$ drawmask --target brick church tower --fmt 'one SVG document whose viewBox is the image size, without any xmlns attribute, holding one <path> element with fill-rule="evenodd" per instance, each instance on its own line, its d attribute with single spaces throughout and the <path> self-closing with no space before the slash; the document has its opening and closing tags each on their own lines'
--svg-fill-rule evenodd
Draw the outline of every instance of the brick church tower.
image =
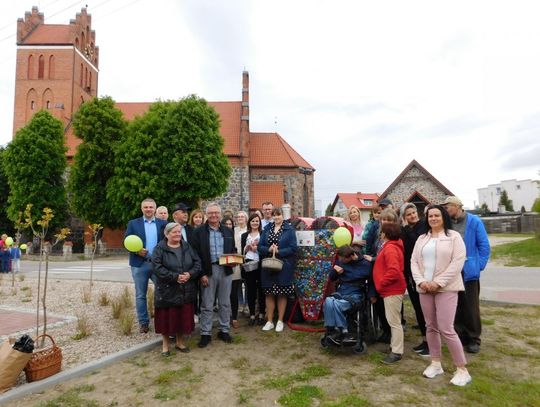
<svg viewBox="0 0 540 407">
<path fill-rule="evenodd" d="M 33 7 L 31 12 L 26 12 L 24 17 L 17 20 L 17 52 L 13 135 L 30 120 L 34 113 L 42 109 L 49 110 L 51 114 L 64 123 L 69 158 L 73 157 L 77 145 L 80 141 L 75 138 L 71 129 L 71 122 L 74 114 L 83 102 L 97 96 L 99 50 L 95 42 L 95 33 L 91 27 L 91 17 L 84 7 L 68 25 L 54 24 L 45 24 L 43 13 L 40 13 L 37 7 Z"/>
</svg>

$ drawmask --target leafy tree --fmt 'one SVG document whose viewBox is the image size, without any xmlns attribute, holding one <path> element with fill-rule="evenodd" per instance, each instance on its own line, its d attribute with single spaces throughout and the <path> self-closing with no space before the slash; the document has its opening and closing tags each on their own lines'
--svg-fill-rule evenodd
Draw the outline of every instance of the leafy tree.
<svg viewBox="0 0 540 407">
<path fill-rule="evenodd" d="M 70 172 L 68 187 L 70 194 L 70 205 L 76 216 L 91 224 L 96 222 L 114 228 L 122 225 L 111 212 L 111 205 L 107 198 L 107 184 L 114 174 L 114 150 L 118 142 L 125 134 L 127 124 L 122 115 L 121 111 L 116 108 L 113 99 L 109 97 L 105 97 L 84 103 L 75 115 L 73 123 L 75 135 L 81 139 L 82 143 L 78 146 Z"/>
<path fill-rule="evenodd" d="M 8 181 L 3 168 L 3 160 L 5 148 L 0 147 L 0 233 L 5 233 L 12 236 L 14 230 L 12 221 L 7 217 L 7 213 L 6 209 L 7 205 L 7 200 L 9 193 L 9 188 Z"/>
<path fill-rule="evenodd" d="M 62 225 L 67 216 L 67 203 L 64 176 L 67 163 L 65 152 L 63 123 L 51 115 L 48 111 L 42 110 L 34 115 L 26 126 L 17 131 L 15 138 L 7 147 L 3 155 L 3 165 L 10 189 L 7 210 L 9 219 L 16 221 L 19 217 L 19 213 L 23 211 L 28 203 L 32 203 L 31 216 L 35 218 L 41 215 L 39 211 L 47 207 L 54 211 L 55 216 L 51 224 L 52 229 Z"/>
<path fill-rule="evenodd" d="M 532 207 L 531 211 L 535 212 L 540 213 L 540 198 L 537 198 L 534 202 L 533 206 Z"/>
<path fill-rule="evenodd" d="M 488 214 L 490 211 L 488 206 L 487 203 L 484 202 L 480 207 L 480 213 L 483 214 Z"/>
<path fill-rule="evenodd" d="M 333 216 L 332 205 L 332 203 L 329 203 L 325 210 L 325 216 Z"/>
<path fill-rule="evenodd" d="M 499 202 L 499 205 L 504 205 L 507 211 L 512 212 L 514 211 L 512 199 L 511 201 L 509 198 L 506 190 L 502 190 L 501 195 Z"/>
<path fill-rule="evenodd" d="M 115 174 L 108 186 L 107 197 L 112 202 L 114 215 L 125 224 L 129 219 L 140 215 L 140 202 L 147 197 L 155 199 L 158 204 L 170 207 L 180 200 L 196 207 L 199 199 L 212 199 L 224 193 L 227 189 L 231 169 L 227 158 L 223 151 L 224 141 L 219 132 L 219 116 L 205 100 L 192 95 L 177 101 L 155 102 L 142 117 L 137 118 L 129 124 L 127 135 L 117 147 Z"/>
</svg>

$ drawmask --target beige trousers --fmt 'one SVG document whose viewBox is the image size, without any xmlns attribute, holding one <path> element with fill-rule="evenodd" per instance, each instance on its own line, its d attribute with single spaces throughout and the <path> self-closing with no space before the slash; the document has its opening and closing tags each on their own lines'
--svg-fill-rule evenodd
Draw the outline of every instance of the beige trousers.
<svg viewBox="0 0 540 407">
<path fill-rule="evenodd" d="M 393 353 L 402 355 L 404 351 L 404 335 L 403 328 L 401 324 L 401 309 L 404 295 L 395 295 L 384 298 L 385 314 L 387 321 L 391 328 L 391 349 Z"/>
</svg>

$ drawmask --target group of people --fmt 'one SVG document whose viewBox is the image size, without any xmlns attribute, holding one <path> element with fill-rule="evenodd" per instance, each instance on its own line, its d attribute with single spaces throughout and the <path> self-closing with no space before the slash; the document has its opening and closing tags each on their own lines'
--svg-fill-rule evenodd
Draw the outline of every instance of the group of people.
<svg viewBox="0 0 540 407">
<path fill-rule="evenodd" d="M 465 352 L 478 353 L 480 349 L 481 324 L 479 304 L 480 273 L 486 266 L 490 253 L 489 241 L 483 224 L 477 216 L 465 212 L 461 201 L 456 196 L 450 196 L 440 205 L 430 205 L 425 208 L 425 216 L 422 220 L 414 203 L 406 203 L 396 212 L 388 199 L 384 199 L 373 207 L 371 220 L 364 228 L 354 227 L 362 224 L 358 207 L 349 208 L 349 220 L 353 225 L 352 245 L 339 248 L 338 259 L 329 277 L 340 282 L 337 294 L 327 298 L 324 305 L 325 321 L 328 339 L 337 343 L 352 340 L 348 334 L 344 314 L 354 303 L 363 299 L 353 297 L 364 293 L 359 282 L 373 281 L 375 290 L 368 294 L 378 314 L 383 333 L 377 341 L 390 343 L 391 351 L 382 362 L 392 364 L 401 360 L 404 352 L 403 327 L 403 296 L 407 291 L 415 312 L 417 323 L 422 336 L 422 342 L 413 348 L 414 352 L 431 358 L 431 363 L 423 372 L 424 377 L 433 378 L 443 373 L 441 362 L 441 338 L 445 340 L 457 370 L 451 381 L 453 385 L 464 386 L 472 380 L 466 368 Z M 366 262 L 372 263 L 372 277 L 366 279 Z"/>
<path fill-rule="evenodd" d="M 145 199 L 141 204 L 142 217 L 131 220 L 126 227 L 125 235 L 138 235 L 143 242 L 143 249 L 136 253 L 130 253 L 130 264 L 136 292 L 136 309 L 141 333 L 149 332 L 149 319 L 146 296 L 150 279 L 154 282 L 155 332 L 163 335 L 162 352 L 164 356 L 170 355 L 169 338 L 175 336 L 175 348 L 181 352 L 190 352 L 183 339 L 192 333 L 197 319 L 200 327 L 199 347 L 205 348 L 212 342 L 213 314 L 217 307 L 218 330 L 217 338 L 229 344 L 233 341 L 230 331 L 231 327 L 238 327 L 239 296 L 244 293 L 240 286 L 244 281 L 249 313 L 249 326 L 262 325 L 262 330 L 282 332 L 284 328 L 284 316 L 288 295 L 294 294 L 293 281 L 297 247 L 295 232 L 289 222 L 285 222 L 281 208 L 274 208 L 272 202 L 264 202 L 261 210 L 248 214 L 243 211 L 223 214 L 220 205 L 209 202 L 204 211 L 194 210 L 190 215 L 188 206 L 179 202 L 172 211 L 173 222 L 168 222 L 169 213 L 166 207 L 157 207 L 154 199 Z M 261 266 L 264 257 L 275 257 L 282 261 L 283 265 L 279 273 L 273 273 Z M 245 265 L 229 265 L 220 263 L 222 256 L 235 253 L 244 255 Z M 273 317 L 277 307 L 277 321 Z"/>
<path fill-rule="evenodd" d="M 441 362 L 441 337 L 445 340 L 457 369 L 451 383 L 462 386 L 471 381 L 464 352 L 477 353 L 480 349 L 481 327 L 479 305 L 479 277 L 489 258 L 490 248 L 485 229 L 477 216 L 466 213 L 458 197 L 449 197 L 440 205 L 428 205 L 422 220 L 414 203 L 406 203 L 397 212 L 388 198 L 382 200 L 372 209 L 372 218 L 366 225 L 362 225 L 359 208 L 349 207 L 348 218 L 353 230 L 351 245 L 341 247 L 329 278 L 338 282 L 337 292 L 326 298 L 323 309 L 328 338 L 339 343 L 353 340 L 348 331 L 345 313 L 366 294 L 377 311 L 382 332 L 377 341 L 390 344 L 391 351 L 382 362 L 389 364 L 398 363 L 404 353 L 403 314 L 403 297 L 407 290 L 423 340 L 412 351 L 431 358 L 431 363 L 422 374 L 430 379 L 443 373 Z M 283 331 L 287 296 L 294 294 L 293 280 L 297 248 L 295 230 L 284 218 L 280 208 L 274 208 L 271 202 L 263 203 L 262 211 L 225 213 L 217 203 L 208 203 L 204 212 L 198 209 L 191 212 L 185 204 L 178 203 L 173 210 L 170 223 L 167 207 L 157 207 L 153 199 L 145 199 L 140 206 L 143 216 L 129 221 L 125 234 L 140 236 L 145 248 L 129 256 L 136 293 L 136 308 L 141 333 L 150 331 L 146 297 L 149 279 L 154 282 L 155 330 L 163 335 L 162 354 L 169 355 L 169 338 L 175 336 L 175 348 L 181 352 L 190 352 L 183 339 L 193 332 L 197 316 L 200 327 L 199 347 L 205 348 L 212 342 L 213 314 L 217 307 L 218 330 L 217 338 L 227 343 L 232 343 L 231 327 L 238 327 L 239 296 L 244 282 L 249 312 L 249 325 L 263 325 L 262 331 Z M 274 273 L 262 267 L 262 259 L 275 256 L 284 263 L 279 273 Z M 230 265 L 219 262 L 224 254 L 241 253 L 245 259 L 244 265 Z M 370 289 L 364 290 L 363 284 L 367 281 Z M 273 319 L 277 307 L 277 320 Z"/>
<path fill-rule="evenodd" d="M 10 273 L 8 272 L 18 273 L 20 269 L 21 250 L 16 242 L 14 242 L 10 245 L 6 243 L 8 238 L 7 234 L 2 234 L 0 240 L 0 273 Z"/>
</svg>

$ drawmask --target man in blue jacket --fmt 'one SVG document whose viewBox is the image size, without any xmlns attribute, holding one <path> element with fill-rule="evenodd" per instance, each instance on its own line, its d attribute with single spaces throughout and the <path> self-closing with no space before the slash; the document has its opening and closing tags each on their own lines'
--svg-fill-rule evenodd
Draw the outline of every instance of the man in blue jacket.
<svg viewBox="0 0 540 407">
<path fill-rule="evenodd" d="M 125 232 L 125 236 L 132 235 L 138 236 L 143 241 L 143 249 L 136 253 L 130 253 L 129 261 L 135 286 L 136 300 L 136 310 L 141 333 L 147 333 L 149 330 L 149 319 L 147 307 L 147 292 L 149 280 L 155 281 L 155 277 L 152 272 L 152 267 L 151 258 L 153 250 L 157 244 L 163 237 L 163 230 L 168 222 L 155 218 L 156 206 L 155 200 L 148 198 L 141 202 L 141 209 L 143 216 L 129 221 Z"/>
<path fill-rule="evenodd" d="M 479 280 L 481 271 L 485 269 L 490 255 L 490 246 L 486 230 L 482 222 L 478 216 L 464 212 L 461 200 L 454 196 L 448 196 L 443 204 L 453 221 L 453 229 L 461 234 L 466 246 L 466 260 L 462 272 L 465 290 L 458 293 L 458 302 L 455 319 L 455 329 L 458 334 L 465 349 L 469 353 L 479 353 L 481 340 L 481 323 L 479 302 L 480 284 Z"/>
</svg>

